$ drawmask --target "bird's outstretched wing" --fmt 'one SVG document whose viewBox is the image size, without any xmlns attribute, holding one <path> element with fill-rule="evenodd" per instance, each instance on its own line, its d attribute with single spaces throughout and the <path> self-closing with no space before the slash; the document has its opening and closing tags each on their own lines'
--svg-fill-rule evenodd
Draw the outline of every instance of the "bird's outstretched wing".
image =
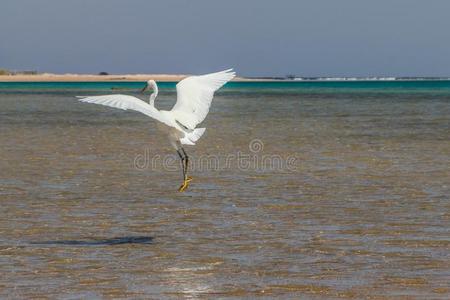
<svg viewBox="0 0 450 300">
<path fill-rule="evenodd" d="M 215 91 L 217 90 L 230 80 L 235 77 L 235 72 L 229 69 L 224 71 L 198 76 L 191 76 L 184 79 L 176 85 L 177 93 L 177 101 L 171 111 L 178 122 L 190 129 L 194 129 L 197 125 L 203 121 L 208 113 Z"/>
<path fill-rule="evenodd" d="M 159 121 L 164 123 L 169 126 L 174 126 L 167 120 L 152 106 L 138 98 L 133 96 L 118 94 L 111 94 L 113 95 L 91 96 L 77 96 L 78 100 L 82 102 L 98 104 L 116 108 L 126 110 L 132 110 L 140 112 L 146 115 Z"/>
</svg>

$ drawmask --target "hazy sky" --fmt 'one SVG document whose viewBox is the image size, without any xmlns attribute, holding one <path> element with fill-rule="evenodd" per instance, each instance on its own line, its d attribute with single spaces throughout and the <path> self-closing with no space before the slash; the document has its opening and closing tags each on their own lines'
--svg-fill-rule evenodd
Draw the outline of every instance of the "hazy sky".
<svg viewBox="0 0 450 300">
<path fill-rule="evenodd" d="M 166 73 L 201 73 L 232 67 L 242 76 L 295 74 L 303 76 L 331 75 L 336 76 L 397 75 L 450 76 L 450 0 L 444 0 L 339 0 L 277 0 L 229 0 L 225 1 L 203 0 L 126 0 L 2 0 L 0 6 L 0 67 L 22 70 L 29 69 L 52 72 Z"/>
</svg>

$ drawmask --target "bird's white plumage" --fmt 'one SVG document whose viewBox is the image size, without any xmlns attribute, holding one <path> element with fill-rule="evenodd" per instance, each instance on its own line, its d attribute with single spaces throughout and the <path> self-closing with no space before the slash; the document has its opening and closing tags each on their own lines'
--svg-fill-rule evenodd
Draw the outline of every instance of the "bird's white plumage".
<svg viewBox="0 0 450 300">
<path fill-rule="evenodd" d="M 215 92 L 227 82 L 235 77 L 235 73 L 231 69 L 223 71 L 204 75 L 187 77 L 178 83 L 176 87 L 177 91 L 177 101 L 171 111 L 160 111 L 154 107 L 154 101 L 158 93 L 157 83 L 150 79 L 143 91 L 149 88 L 154 90 L 149 99 L 149 104 L 136 97 L 128 95 L 117 94 L 97 96 L 77 96 L 81 102 L 92 103 L 127 110 L 132 110 L 140 112 L 165 124 L 176 129 L 181 134 L 178 141 L 183 144 L 194 145 L 197 140 L 201 137 L 205 130 L 204 128 L 194 128 L 204 120 L 209 111 L 210 105 Z"/>
<path fill-rule="evenodd" d="M 80 102 L 92 103 L 117 108 L 125 110 L 132 110 L 140 112 L 165 124 L 169 126 L 174 126 L 173 122 L 163 115 L 154 107 L 136 97 L 128 95 L 116 94 L 111 95 L 93 96 L 78 96 Z"/>
<path fill-rule="evenodd" d="M 177 91 L 177 101 L 171 111 L 177 121 L 178 121 L 189 129 L 193 129 L 204 120 L 209 111 L 210 106 L 215 92 L 227 82 L 235 77 L 235 73 L 231 69 L 223 71 L 199 76 L 191 76 L 184 79 L 178 83 L 176 87 Z"/>
</svg>

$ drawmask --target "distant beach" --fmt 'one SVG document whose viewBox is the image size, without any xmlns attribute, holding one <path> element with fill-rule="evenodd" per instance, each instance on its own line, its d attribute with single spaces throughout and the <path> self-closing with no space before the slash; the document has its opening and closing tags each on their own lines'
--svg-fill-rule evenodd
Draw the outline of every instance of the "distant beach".
<svg viewBox="0 0 450 300">
<path fill-rule="evenodd" d="M 126 81 L 144 81 L 151 79 L 162 82 L 168 82 L 179 81 L 190 75 L 182 74 L 110 74 L 106 75 L 80 74 L 64 74 L 42 73 L 37 74 L 18 74 L 0 75 L 0 82 L 74 82 L 107 81 L 117 82 Z M 240 77 L 236 77 L 233 81 L 272 81 L 268 79 L 249 79 Z"/>
</svg>

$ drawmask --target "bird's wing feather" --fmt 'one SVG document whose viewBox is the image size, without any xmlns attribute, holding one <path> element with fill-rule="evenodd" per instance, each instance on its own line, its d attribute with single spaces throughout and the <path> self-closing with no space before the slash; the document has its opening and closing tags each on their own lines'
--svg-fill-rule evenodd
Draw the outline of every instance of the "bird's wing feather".
<svg viewBox="0 0 450 300">
<path fill-rule="evenodd" d="M 140 112 L 165 124 L 169 126 L 174 126 L 168 119 L 164 118 L 164 116 L 159 113 L 159 111 L 152 106 L 138 98 L 133 96 L 118 94 L 111 94 L 113 95 L 91 96 L 77 96 L 80 102 L 91 103 L 127 110 L 132 110 Z"/>
<path fill-rule="evenodd" d="M 208 113 L 215 91 L 217 90 L 230 80 L 235 77 L 235 72 L 229 69 L 224 71 L 198 76 L 191 76 L 184 79 L 176 85 L 177 93 L 177 101 L 171 111 L 176 120 L 190 129 L 194 129 L 197 125 L 203 121 Z"/>
</svg>

